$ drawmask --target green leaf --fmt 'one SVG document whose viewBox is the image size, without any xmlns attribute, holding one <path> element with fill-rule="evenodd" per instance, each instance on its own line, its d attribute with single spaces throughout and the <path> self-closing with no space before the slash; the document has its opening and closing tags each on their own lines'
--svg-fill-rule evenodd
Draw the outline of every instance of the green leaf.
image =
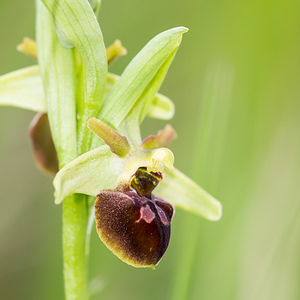
<svg viewBox="0 0 300 300">
<path fill-rule="evenodd" d="M 157 188 L 154 193 L 166 201 L 178 207 L 188 211 L 199 215 L 212 221 L 216 221 L 220 219 L 222 215 L 222 205 L 213 197 L 189 178 L 178 170 L 177 169 L 171 170 L 167 169 L 165 175 L 163 179 Z"/>
<path fill-rule="evenodd" d="M 78 142 L 80 150 L 79 152 L 83 152 L 88 149 L 89 140 L 91 136 L 91 132 L 86 128 L 86 123 L 89 118 L 97 115 L 100 109 L 105 88 L 107 69 L 107 64 L 106 51 L 101 31 L 95 15 L 88 0 L 42 0 L 43 2 L 52 13 L 54 18 L 70 42 L 72 43 L 79 53 L 83 63 L 82 70 L 81 81 L 79 84 L 82 93 L 79 93 L 79 110 L 80 120 L 79 118 Z"/>
<path fill-rule="evenodd" d="M 7 105 L 32 110 L 38 112 L 46 112 L 46 103 L 44 97 L 44 93 L 38 65 L 26 68 L 22 69 L 0 76 L 0 105 Z"/>
<path fill-rule="evenodd" d="M 80 193 L 95 196 L 102 190 L 116 187 L 118 178 L 123 169 L 125 164 L 125 160 L 112 153 L 107 145 L 103 145 L 78 157 L 78 158 L 68 164 L 58 172 L 53 182 L 55 190 L 55 203 L 58 204 L 62 202 L 64 198 L 74 193 Z"/>
<path fill-rule="evenodd" d="M 107 97 L 101 110 L 98 118 L 103 120 L 107 123 L 117 128 L 129 113 L 139 98 L 144 98 L 146 102 L 148 99 L 145 94 L 141 97 L 145 89 L 150 90 L 152 86 L 148 86 L 168 58 L 172 57 L 181 42 L 182 34 L 188 30 L 183 27 L 177 27 L 164 32 L 158 35 L 147 44 L 129 64 Z M 154 80 L 153 84 L 158 82 Z"/>
<path fill-rule="evenodd" d="M 66 49 L 61 46 L 55 31 L 53 20 L 51 15 L 40 1 L 37 1 L 37 35 L 38 57 L 46 98 L 48 115 L 52 136 L 57 153 L 60 167 L 72 160 L 77 156 L 76 134 L 77 129 L 76 122 L 76 97 L 75 92 L 76 82 L 75 78 L 76 74 L 74 62 L 74 49 Z"/>
</svg>

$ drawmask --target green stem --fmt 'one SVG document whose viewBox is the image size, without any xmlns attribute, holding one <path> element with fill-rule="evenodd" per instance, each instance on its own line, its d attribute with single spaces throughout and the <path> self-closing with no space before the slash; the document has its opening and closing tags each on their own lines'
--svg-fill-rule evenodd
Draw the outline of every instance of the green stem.
<svg viewBox="0 0 300 300">
<path fill-rule="evenodd" d="M 79 194 L 75 194 L 64 199 L 63 206 L 63 248 L 64 270 L 65 296 L 67 300 L 88 300 L 87 283 L 87 270 L 86 245 L 86 236 L 88 220 L 88 212 L 86 202 L 86 196 Z"/>
</svg>

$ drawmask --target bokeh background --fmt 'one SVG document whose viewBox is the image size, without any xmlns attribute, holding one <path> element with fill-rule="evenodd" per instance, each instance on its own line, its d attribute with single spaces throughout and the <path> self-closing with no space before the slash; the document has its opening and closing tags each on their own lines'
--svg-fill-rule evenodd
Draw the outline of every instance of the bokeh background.
<svg viewBox="0 0 300 300">
<path fill-rule="evenodd" d="M 258 0 L 214 0 L 208 1 L 180 0 L 125 1 L 103 0 L 99 19 L 107 46 L 119 37 L 128 50 L 128 55 L 120 59 L 110 68 L 119 75 L 127 64 L 148 40 L 163 30 L 180 25 L 189 27 L 161 91 L 176 103 L 176 116 L 171 122 L 180 136 L 171 146 L 176 158 L 176 166 L 206 188 L 222 202 L 224 211 L 222 221 L 212 223 L 177 209 L 173 224 L 171 242 L 166 254 L 156 270 L 135 269 L 124 264 L 108 251 L 93 231 L 91 245 L 90 276 L 94 285 L 103 289 L 94 299 L 167 300 L 230 300 L 295 300 L 300 298 L 300 138 L 300 2 L 295 0 L 262 1 Z M 51 179 L 41 173 L 35 168 L 27 135 L 27 129 L 34 113 L 13 108 L 0 107 L 0 299 L 63 299 L 61 244 L 61 207 L 53 204 Z M 0 1 L 0 75 L 33 64 L 31 60 L 16 51 L 16 46 L 25 35 L 34 38 L 35 17 L 33 0 Z M 166 123 L 148 119 L 143 125 L 143 135 L 154 133 Z"/>
</svg>

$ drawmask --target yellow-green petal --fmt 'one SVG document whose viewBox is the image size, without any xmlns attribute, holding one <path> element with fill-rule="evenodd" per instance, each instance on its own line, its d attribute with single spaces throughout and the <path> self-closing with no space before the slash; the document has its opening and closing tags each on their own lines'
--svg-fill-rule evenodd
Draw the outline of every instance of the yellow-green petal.
<svg viewBox="0 0 300 300">
<path fill-rule="evenodd" d="M 207 219 L 212 221 L 216 221 L 220 219 L 222 215 L 222 204 L 202 188 L 189 178 L 178 170 L 174 168 L 174 170 L 166 170 L 165 177 L 156 189 L 155 194 L 177 207 L 199 215 Z"/>
</svg>

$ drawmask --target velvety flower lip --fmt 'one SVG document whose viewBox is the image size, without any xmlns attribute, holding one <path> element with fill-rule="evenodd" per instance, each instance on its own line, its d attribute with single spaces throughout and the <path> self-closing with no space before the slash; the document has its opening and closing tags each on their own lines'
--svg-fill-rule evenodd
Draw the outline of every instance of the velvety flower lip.
<svg viewBox="0 0 300 300">
<path fill-rule="evenodd" d="M 104 243 L 115 255 L 128 264 L 137 267 L 147 267 L 154 268 L 159 262 L 167 249 L 169 243 L 171 230 L 170 225 L 174 212 L 173 206 L 161 199 L 155 196 L 148 198 L 144 196 L 140 196 L 136 191 L 127 189 L 127 191 L 105 190 L 100 192 L 97 196 L 95 204 L 95 216 L 97 232 L 99 236 Z"/>
<path fill-rule="evenodd" d="M 104 190 L 97 195 L 95 205 L 95 217 L 97 232 L 100 238 L 109 249 L 118 257 L 130 265 L 137 267 L 148 267 L 153 268 L 161 259 L 167 249 L 169 243 L 171 230 L 170 227 L 174 212 L 173 206 L 158 197 L 153 195 L 152 192 L 162 179 L 162 173 L 148 171 L 147 167 L 140 167 L 131 177 L 127 183 L 121 180 L 121 184 L 115 190 Z"/>
</svg>

